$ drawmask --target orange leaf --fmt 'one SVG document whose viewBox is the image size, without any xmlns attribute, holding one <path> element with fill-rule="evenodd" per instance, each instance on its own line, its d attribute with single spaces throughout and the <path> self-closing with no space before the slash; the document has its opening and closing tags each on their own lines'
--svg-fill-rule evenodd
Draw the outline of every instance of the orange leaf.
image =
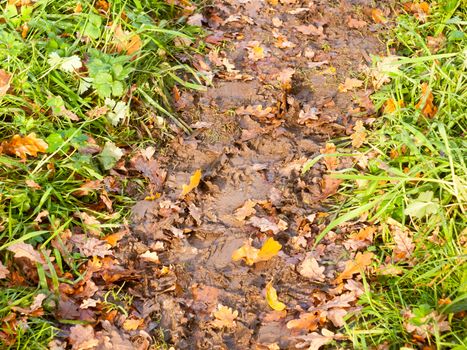
<svg viewBox="0 0 467 350">
<path fill-rule="evenodd" d="M 352 145 L 355 149 L 361 147 L 366 140 L 366 130 L 361 120 L 358 120 L 355 125 L 354 128 L 354 133 L 350 136 L 352 140 Z"/>
<path fill-rule="evenodd" d="M 421 86 L 422 90 L 422 95 L 418 103 L 416 104 L 415 108 L 420 109 L 423 115 L 429 118 L 433 118 L 437 112 L 437 107 L 433 104 L 434 98 L 434 97 L 427 83 L 423 83 Z"/>
<path fill-rule="evenodd" d="M 325 156 L 324 158 L 324 162 L 327 168 L 327 169 L 331 171 L 336 169 L 338 165 L 339 162 L 336 156 Z M 322 154 L 333 154 L 337 152 L 336 147 L 333 143 L 327 143 L 324 149 L 321 149 L 320 152 Z"/>
<path fill-rule="evenodd" d="M 383 24 L 387 22 L 386 18 L 384 17 L 383 12 L 379 9 L 372 9 L 371 12 L 371 16 L 374 22 L 377 23 L 383 23 Z"/>
<path fill-rule="evenodd" d="M 286 305 L 278 300 L 278 298 L 276 290 L 272 285 L 272 281 L 270 281 L 266 286 L 265 288 L 266 292 L 266 299 L 269 306 L 273 309 L 277 311 L 281 311 L 285 309 Z"/>
<path fill-rule="evenodd" d="M 222 305 L 223 304 L 218 304 L 218 306 L 217 310 L 213 312 L 213 317 L 214 315 L 215 319 L 212 323 L 216 328 L 235 328 L 236 326 L 236 322 L 235 320 L 238 316 L 238 311 L 226 306 Z"/>
<path fill-rule="evenodd" d="M 396 102 L 392 97 L 385 102 L 384 113 L 385 114 L 393 113 L 395 111 L 399 108 L 403 108 L 405 105 L 403 100 L 400 100 Z"/>
<path fill-rule="evenodd" d="M 287 323 L 287 328 L 290 329 L 304 330 L 313 331 L 317 329 L 319 324 L 325 322 L 327 318 L 321 316 L 321 311 L 314 311 L 316 312 L 304 313 L 300 315 L 299 319 L 292 320 Z"/>
<path fill-rule="evenodd" d="M 140 50 L 142 46 L 142 41 L 138 34 L 127 31 L 123 31 L 120 24 L 115 28 L 114 37 L 115 47 L 118 53 L 124 52 L 128 55 L 132 55 L 136 52 Z"/>
<path fill-rule="evenodd" d="M 37 138 L 33 132 L 27 136 L 22 137 L 19 135 L 14 135 L 9 142 L 3 142 L 1 147 L 5 152 L 6 154 L 15 155 L 22 159 L 26 159 L 28 155 L 33 156 L 37 156 L 38 153 L 45 153 L 49 145 L 41 139 Z"/>
<path fill-rule="evenodd" d="M 182 190 L 181 196 L 183 197 L 184 196 L 190 192 L 198 186 L 200 182 L 202 173 L 200 168 L 194 172 L 194 173 L 190 178 L 189 184 L 187 185 L 183 185 Z"/>
<path fill-rule="evenodd" d="M 137 329 L 144 324 L 144 319 L 126 319 L 123 324 L 123 329 L 127 331 L 132 331 Z"/>
<path fill-rule="evenodd" d="M 0 69 L 0 97 L 4 96 L 7 92 L 10 86 L 11 75 L 9 73 L 2 69 Z"/>
<path fill-rule="evenodd" d="M 344 270 L 335 280 L 336 284 L 342 283 L 344 279 L 349 279 L 355 274 L 360 272 L 366 268 L 369 264 L 370 266 L 374 254 L 370 252 L 363 253 L 359 252 L 356 256 L 354 260 L 350 260 L 346 262 L 346 266 Z"/>
</svg>

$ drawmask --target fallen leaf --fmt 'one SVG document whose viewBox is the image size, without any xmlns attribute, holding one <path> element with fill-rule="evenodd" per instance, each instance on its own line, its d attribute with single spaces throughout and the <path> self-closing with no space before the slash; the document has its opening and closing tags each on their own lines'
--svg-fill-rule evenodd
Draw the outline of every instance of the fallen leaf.
<svg viewBox="0 0 467 350">
<path fill-rule="evenodd" d="M 261 218 L 254 216 L 248 221 L 251 225 L 252 225 L 260 229 L 261 232 L 272 232 L 274 235 L 278 233 L 287 229 L 287 224 L 285 221 L 281 220 L 276 224 L 277 223 L 272 222 L 266 218 Z"/>
<path fill-rule="evenodd" d="M 352 147 L 357 148 L 361 147 L 366 140 L 366 130 L 361 120 L 357 120 L 354 127 L 354 133 L 350 136 L 352 140 Z"/>
<path fill-rule="evenodd" d="M 110 248 L 111 246 L 106 242 L 93 237 L 89 237 L 83 234 L 75 234 L 69 239 L 78 249 L 83 256 L 89 257 L 94 256 L 103 257 L 108 255 L 112 255 Z"/>
<path fill-rule="evenodd" d="M 408 12 L 412 13 L 416 18 L 423 22 L 425 22 L 430 12 L 430 6 L 427 2 L 413 3 L 415 2 L 411 2 L 403 4 L 404 9 Z"/>
<path fill-rule="evenodd" d="M 326 312 L 328 320 L 332 322 L 335 327 L 342 327 L 345 323 L 344 318 L 348 313 L 349 312 L 342 308 L 334 308 Z"/>
<path fill-rule="evenodd" d="M 190 178 L 189 184 L 187 185 L 183 185 L 182 190 L 181 196 L 183 197 L 184 196 L 190 192 L 198 186 L 200 182 L 202 174 L 201 169 L 199 169 L 194 172 L 194 173 Z"/>
<path fill-rule="evenodd" d="M 38 183 L 33 180 L 29 179 L 28 178 L 25 182 L 28 187 L 33 189 L 36 190 L 40 190 L 42 188 Z"/>
<path fill-rule="evenodd" d="M 447 319 L 447 315 L 440 314 L 436 311 L 431 311 L 429 308 L 422 304 L 420 307 L 413 310 L 406 310 L 403 314 L 404 322 L 404 326 L 407 331 L 417 336 L 422 340 L 429 338 L 433 335 L 448 331 L 451 329 L 449 321 Z"/>
<path fill-rule="evenodd" d="M 36 250 L 34 248 L 32 245 L 23 242 L 19 242 L 11 245 L 6 249 L 14 253 L 14 257 L 17 258 L 21 258 L 23 257 L 35 262 L 42 264 L 46 263 L 45 262 L 45 261 L 41 254 Z"/>
<path fill-rule="evenodd" d="M 10 272 L 6 266 L 5 267 L 1 261 L 0 262 L 0 279 L 3 279 L 7 277 L 7 276 Z"/>
<path fill-rule="evenodd" d="M 379 24 L 383 24 L 387 22 L 387 20 L 384 16 L 382 11 L 379 9 L 376 8 L 371 10 L 371 16 L 374 22 Z"/>
<path fill-rule="evenodd" d="M 364 270 L 367 266 L 371 264 L 374 254 L 370 252 L 366 252 L 364 253 L 358 252 L 354 260 L 350 260 L 346 262 L 345 270 L 340 274 L 338 276 L 335 280 L 336 284 L 342 283 L 344 279 L 351 278 L 354 274 L 359 273 Z"/>
<path fill-rule="evenodd" d="M 324 328 L 321 330 L 321 334 L 315 332 L 302 336 L 298 337 L 301 339 L 305 341 L 305 343 L 300 343 L 296 346 L 302 348 L 308 346 L 308 350 L 317 350 L 321 348 L 323 346 L 330 343 L 334 338 L 334 333 Z"/>
<path fill-rule="evenodd" d="M 99 343 L 98 339 L 96 339 L 93 327 L 89 325 L 85 326 L 79 325 L 75 325 L 70 328 L 69 342 L 72 346 L 72 350 L 89 350 L 95 348 Z"/>
<path fill-rule="evenodd" d="M 395 56 L 388 56 L 379 59 L 376 63 L 374 67 L 368 69 L 368 74 L 371 79 L 373 87 L 377 90 L 379 90 L 383 84 L 391 82 L 391 75 L 396 75 L 399 71 L 400 64 L 398 63 L 401 57 Z"/>
<path fill-rule="evenodd" d="M 243 205 L 243 206 L 235 210 L 234 215 L 237 220 L 242 221 L 243 221 L 248 217 L 256 213 L 256 211 L 254 207 L 256 206 L 257 202 L 252 200 L 247 200 Z"/>
<path fill-rule="evenodd" d="M 217 310 L 213 312 L 213 316 L 215 317 L 215 320 L 211 322 L 215 327 L 221 329 L 225 327 L 226 328 L 235 328 L 236 326 L 236 322 L 235 320 L 238 316 L 238 311 L 226 306 L 222 305 L 223 304 L 218 304 L 218 306 Z"/>
<path fill-rule="evenodd" d="M 11 77 L 12 77 L 9 73 L 2 69 L 0 69 L 0 97 L 5 96 L 8 90 L 9 90 L 10 86 Z"/>
<path fill-rule="evenodd" d="M 437 107 L 433 104 L 434 98 L 434 97 L 427 83 L 422 83 L 421 87 L 422 91 L 422 93 L 421 97 L 419 101 L 416 105 L 415 107 L 416 109 L 420 109 L 422 113 L 425 117 L 432 118 L 434 117 L 437 112 Z"/>
<path fill-rule="evenodd" d="M 337 151 L 336 146 L 332 143 L 326 143 L 325 148 L 320 150 L 320 153 L 326 155 L 324 158 L 324 162 L 326 166 L 326 168 L 330 171 L 332 171 L 336 169 L 339 163 L 338 157 L 334 156 L 329 156 L 329 154 L 333 154 L 337 153 Z"/>
<path fill-rule="evenodd" d="M 362 20 L 355 19 L 349 16 L 347 22 L 347 24 L 349 28 L 360 29 L 365 27 L 369 24 L 368 23 Z"/>
<path fill-rule="evenodd" d="M 304 313 L 300 314 L 299 319 L 290 320 L 287 324 L 286 327 L 289 329 L 303 330 L 312 331 L 316 330 L 320 324 L 326 323 L 326 317 L 322 317 L 321 313 L 318 309 L 317 311 Z"/>
<path fill-rule="evenodd" d="M 410 258 L 415 249 L 415 245 L 410 234 L 408 230 L 401 227 L 397 225 L 390 225 L 393 238 L 395 245 L 393 252 L 395 261 L 398 261 Z"/>
<path fill-rule="evenodd" d="M 104 170 L 108 170 L 112 169 L 115 165 L 121 158 L 124 155 L 123 150 L 118 147 L 112 142 L 108 141 L 109 142 L 106 142 L 102 151 L 99 155 L 98 157 L 104 169 Z"/>
<path fill-rule="evenodd" d="M 96 307 L 99 301 L 91 298 L 88 298 L 83 300 L 80 306 L 80 309 L 84 309 Z"/>
<path fill-rule="evenodd" d="M 39 213 L 38 213 L 36 217 L 33 221 L 39 223 L 41 223 L 43 218 L 47 217 L 49 214 L 50 213 L 46 210 L 44 210 Z"/>
<path fill-rule="evenodd" d="M 158 264 L 160 263 L 159 257 L 157 253 L 155 252 L 150 252 L 149 250 L 139 256 L 141 259 L 146 261 L 151 262 Z"/>
<path fill-rule="evenodd" d="M 142 40 L 138 34 L 123 30 L 120 24 L 118 24 L 114 31 L 113 39 L 116 51 L 120 53 L 124 52 L 128 55 L 131 56 L 142 48 Z"/>
<path fill-rule="evenodd" d="M 276 256 L 282 247 L 282 245 L 271 237 L 266 240 L 266 241 L 259 251 L 258 256 L 258 261 L 265 261 L 269 260 L 273 257 Z"/>
<path fill-rule="evenodd" d="M 84 225 L 85 230 L 88 234 L 99 237 L 102 233 L 100 228 L 101 224 L 95 217 L 84 212 L 79 212 L 77 216 L 79 216 L 82 221 Z"/>
<path fill-rule="evenodd" d="M 259 41 L 250 41 L 247 48 L 248 52 L 248 58 L 253 61 L 255 62 L 265 58 L 265 52 Z"/>
<path fill-rule="evenodd" d="M 286 305 L 278 300 L 278 298 L 276 290 L 272 285 L 272 281 L 271 281 L 266 285 L 265 289 L 266 293 L 266 300 L 269 306 L 273 309 L 277 311 L 281 311 L 285 309 Z"/>
<path fill-rule="evenodd" d="M 385 102 L 384 113 L 385 114 L 389 114 L 394 112 L 400 108 L 403 108 L 404 106 L 405 105 L 403 100 L 400 100 L 396 102 L 392 97 Z"/>
<path fill-rule="evenodd" d="M 346 78 L 343 84 L 339 84 L 338 90 L 341 92 L 347 92 L 353 90 L 362 86 L 364 82 L 358 79 L 352 78 Z"/>
<path fill-rule="evenodd" d="M 278 253 L 282 247 L 281 244 L 274 240 L 271 236 L 263 245 L 261 249 L 258 249 L 252 246 L 250 241 L 232 253 L 232 260 L 236 261 L 244 259 L 247 265 L 252 265 L 257 262 L 270 260 L 273 257 L 278 254 Z"/>
<path fill-rule="evenodd" d="M 339 187 L 343 180 L 335 178 L 330 175 L 324 175 L 321 184 L 321 194 L 320 198 L 323 199 L 328 198 L 328 197 L 333 195 L 338 191 Z"/>
<path fill-rule="evenodd" d="M 322 282 L 325 280 L 325 276 L 323 273 L 325 269 L 325 267 L 319 265 L 316 259 L 310 256 L 309 255 L 298 267 L 298 272 L 303 276 L 312 280 L 314 280 Z"/>
<path fill-rule="evenodd" d="M 126 319 L 123 324 L 122 327 L 124 330 L 128 331 L 132 331 L 137 329 L 141 327 L 144 323 L 144 319 L 141 319 L 138 318 L 134 319 Z"/>
<path fill-rule="evenodd" d="M 23 137 L 19 135 L 15 135 L 8 141 L 3 142 L 0 147 L 6 154 L 15 155 L 19 157 L 24 160 L 26 159 L 28 155 L 36 157 L 38 153 L 45 153 L 49 145 L 42 139 L 36 137 L 35 133 L 31 133 L 28 135 Z"/>
<path fill-rule="evenodd" d="M 306 35 L 320 36 L 320 37 L 324 36 L 324 30 L 322 26 L 317 27 L 311 24 L 309 25 L 302 25 L 295 27 L 295 31 L 296 30 Z"/>
</svg>

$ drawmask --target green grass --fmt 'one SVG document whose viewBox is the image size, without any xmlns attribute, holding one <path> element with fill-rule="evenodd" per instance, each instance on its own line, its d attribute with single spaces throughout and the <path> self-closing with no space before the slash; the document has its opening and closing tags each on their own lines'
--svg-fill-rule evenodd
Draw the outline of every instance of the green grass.
<svg viewBox="0 0 467 350">
<path fill-rule="evenodd" d="M 0 96 L 0 142 L 7 142 L 15 135 L 27 135 L 34 133 L 49 144 L 46 153 L 25 160 L 0 152 L 0 259 L 9 270 L 26 278 L 20 287 L 11 275 L 0 282 L 0 321 L 14 312 L 14 305 L 27 307 L 38 290 L 47 290 L 52 296 L 58 293 L 58 285 L 63 282 L 72 284 L 81 278 L 80 267 L 88 259 L 75 252 L 62 251 L 50 245 L 51 239 L 59 239 L 60 234 L 67 231 L 77 232 L 86 229 L 76 213 L 84 212 L 97 218 L 101 223 L 102 235 L 107 234 L 120 227 L 132 201 L 125 190 L 130 179 L 117 179 L 118 187 L 115 191 L 105 185 L 105 180 L 118 157 L 114 146 L 130 151 L 146 145 L 162 144 L 169 134 L 167 122 L 175 124 L 182 130 L 189 131 L 188 127 L 172 113 L 170 95 L 174 85 L 200 90 L 203 77 L 181 61 L 188 62 L 191 54 L 204 50 L 203 43 L 194 40 L 202 34 L 199 28 L 187 26 L 179 8 L 158 0 L 144 1 L 111 0 L 109 10 L 95 8 L 98 1 L 38 0 L 30 6 L 17 7 L 0 0 L 0 68 L 11 75 L 10 88 L 7 94 Z M 54 318 L 52 309 L 47 309 L 43 317 L 18 317 L 13 328 L 6 321 L 0 322 L 1 331 L 8 335 L 0 336 L 0 347 L 16 349 L 40 349 L 45 347 L 59 325 Z M 37 266 L 37 273 L 28 274 L 15 264 L 11 253 L 5 249 L 21 240 L 39 249 L 48 250 L 54 259 L 47 262 L 48 268 Z M 125 50 L 117 50 L 114 33 L 119 28 L 141 39 L 141 48 L 135 53 L 127 54 Z M 77 196 L 75 191 L 87 181 L 100 180 L 103 187 L 84 196 Z M 102 192 L 105 188 L 113 206 L 113 212 L 96 208 Z M 96 155 L 83 151 L 94 143 L 101 147 Z M 101 115 L 91 112 L 105 106 L 114 112 Z M 41 223 L 33 222 L 37 215 L 46 210 L 48 213 Z M 143 181 L 135 179 L 133 183 L 143 191 Z M 27 181 L 33 180 L 40 188 L 33 188 Z M 161 116 L 168 121 L 162 126 L 158 121 Z"/>
<path fill-rule="evenodd" d="M 467 251 L 466 247 L 467 229 L 466 223 L 467 185 L 467 143 L 465 138 L 467 129 L 467 38 L 465 31 L 467 20 L 467 8 L 462 0 L 445 0 L 430 3 L 431 11 L 426 23 L 420 22 L 411 14 L 403 14 L 399 16 L 395 27 L 389 36 L 388 47 L 395 48 L 398 56 L 404 56 L 397 62 L 399 66 L 390 75 L 391 81 L 373 94 L 373 100 L 378 110 L 383 111 L 387 100 L 404 101 L 404 105 L 391 113 L 381 112 L 368 135 L 365 145 L 358 150 L 369 158 L 367 168 L 356 167 L 335 173 L 334 177 L 344 179 L 340 193 L 346 200 L 334 211 L 334 220 L 320 237 L 343 222 L 368 214 L 368 221 L 381 228 L 370 249 L 376 254 L 375 267 L 389 263 L 401 269 L 403 273 L 393 276 L 374 274 L 365 279 L 366 292 L 361 298 L 360 303 L 363 309 L 347 327 L 347 332 L 355 348 L 362 349 L 385 343 L 392 349 L 399 349 L 405 346 L 432 346 L 437 349 L 465 349 L 467 345 L 467 323 L 464 315 L 467 310 Z M 415 245 L 411 256 L 397 261 L 393 255 L 395 222 L 408 231 Z M 421 84 L 426 82 L 432 91 L 438 111 L 433 118 L 426 117 L 416 105 L 422 96 Z M 407 323 L 421 327 L 432 326 L 424 340 L 414 338 L 407 328 Z M 427 37 L 442 35 L 446 38 L 437 52 L 427 46 Z M 449 324 L 450 330 L 441 330 L 433 315 L 441 315 Z M 408 311 L 412 312 L 412 316 L 403 316 Z M 442 299 L 450 300 L 444 305 Z"/>
</svg>

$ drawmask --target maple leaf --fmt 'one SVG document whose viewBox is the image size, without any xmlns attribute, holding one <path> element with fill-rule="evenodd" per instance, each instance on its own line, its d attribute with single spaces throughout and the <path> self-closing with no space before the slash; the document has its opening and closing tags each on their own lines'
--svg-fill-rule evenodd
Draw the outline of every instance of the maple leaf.
<svg viewBox="0 0 467 350">
<path fill-rule="evenodd" d="M 350 260 L 346 262 L 345 270 L 335 279 L 335 283 L 341 283 L 345 279 L 351 278 L 354 274 L 359 273 L 363 270 L 369 265 L 370 265 L 374 254 L 370 252 L 363 253 L 359 252 L 356 256 L 354 260 Z"/>
<path fill-rule="evenodd" d="M 122 327 L 124 330 L 128 331 L 132 331 L 137 329 L 141 327 L 144 323 L 144 319 L 141 319 L 138 318 L 134 319 L 126 319 L 123 324 Z"/>
<path fill-rule="evenodd" d="M 216 319 L 210 323 L 212 323 L 214 327 L 222 329 L 223 328 L 235 328 L 236 326 L 236 322 L 235 320 L 238 316 L 238 311 L 226 306 L 222 305 L 223 304 L 218 304 L 218 306 L 217 310 L 212 313 L 215 318 Z"/>
<path fill-rule="evenodd" d="M 315 258 L 311 257 L 308 257 L 300 264 L 298 268 L 298 272 L 303 276 L 310 279 L 318 281 L 322 281 L 321 282 L 325 280 L 325 276 L 323 273 L 325 269 L 325 267 L 320 266 Z"/>
<path fill-rule="evenodd" d="M 19 242 L 11 245 L 6 249 L 14 253 L 15 258 L 21 258 L 23 257 L 35 262 L 42 264 L 45 264 L 45 261 L 41 254 L 36 250 L 34 248 L 32 245 L 23 242 Z"/>
<path fill-rule="evenodd" d="M 308 346 L 308 350 L 316 350 L 320 349 L 324 345 L 328 344 L 334 339 L 335 335 L 334 333 L 324 328 L 321 330 L 321 334 L 315 332 L 302 336 L 298 337 L 301 339 L 305 341 L 305 343 L 301 343 L 297 344 L 297 347 L 302 348 L 306 346 Z"/>
<path fill-rule="evenodd" d="M 36 157 L 38 153 L 45 153 L 49 145 L 42 139 L 36 137 L 35 133 L 31 133 L 26 136 L 15 135 L 8 141 L 4 141 L 0 147 L 6 154 L 15 155 L 19 157 L 24 160 L 26 159 L 28 155 Z"/>
<path fill-rule="evenodd" d="M 2 69 L 0 69 L 0 97 L 5 96 L 8 90 L 9 90 L 10 86 L 11 77 L 12 77 L 9 73 Z"/>
<path fill-rule="evenodd" d="M 434 98 L 434 97 L 427 83 L 422 83 L 421 87 L 422 91 L 422 95 L 419 101 L 416 105 L 415 107 L 416 109 L 420 109 L 422 113 L 425 117 L 432 118 L 434 117 L 437 112 L 437 107 L 433 104 Z"/>
<path fill-rule="evenodd" d="M 275 288 L 272 285 L 272 281 L 271 281 L 266 285 L 265 289 L 266 295 L 266 300 L 269 306 L 273 309 L 277 311 L 281 311 L 285 309 L 286 305 L 278 300 L 277 292 Z"/>
<path fill-rule="evenodd" d="M 113 38 L 115 46 L 116 51 L 120 53 L 124 52 L 128 55 L 131 56 L 136 52 L 140 50 L 142 46 L 142 40 L 138 34 L 123 30 L 120 24 L 118 24 L 115 29 Z"/>
<path fill-rule="evenodd" d="M 0 262 L 0 279 L 3 279 L 7 277 L 7 276 L 10 272 L 6 266 L 5 267 L 1 261 Z"/>
<path fill-rule="evenodd" d="M 199 169 L 194 172 L 194 173 L 190 178 L 189 184 L 187 185 L 183 185 L 182 190 L 181 197 L 183 197 L 194 189 L 199 185 L 201 178 L 202 174 L 201 169 Z"/>
<path fill-rule="evenodd" d="M 356 125 L 355 123 L 354 130 L 355 132 L 350 136 L 352 140 L 352 145 L 355 149 L 361 147 L 366 140 L 366 130 L 361 120 L 357 120 Z"/>
<path fill-rule="evenodd" d="M 346 78 L 343 84 L 339 84 L 338 90 L 341 92 L 347 92 L 353 90 L 362 86 L 364 82 L 358 79 L 352 78 Z"/>
</svg>

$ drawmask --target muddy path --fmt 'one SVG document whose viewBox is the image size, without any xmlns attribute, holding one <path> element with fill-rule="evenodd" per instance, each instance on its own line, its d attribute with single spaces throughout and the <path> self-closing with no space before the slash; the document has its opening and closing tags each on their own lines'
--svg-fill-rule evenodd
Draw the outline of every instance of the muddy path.
<svg viewBox="0 0 467 350">
<path fill-rule="evenodd" d="M 205 9 L 202 23 L 212 32 L 207 39 L 215 47 L 208 56 L 196 58 L 200 69 L 213 76 L 213 84 L 206 93 L 192 94 L 183 91 L 176 101 L 182 118 L 195 130 L 190 136 L 178 136 L 162 154 L 138 155 L 144 159 L 143 172 L 152 183 L 147 192 L 153 198 L 139 201 L 132 210 L 131 233 L 120 245 L 121 260 L 133 257 L 127 264 L 130 269 L 145 270 L 138 282 L 127 284 L 134 301 L 136 315 L 149 321 L 148 334 L 179 349 L 292 349 L 296 346 L 306 346 L 308 332 L 325 328 L 337 332 L 342 326 L 342 317 L 355 309 L 363 285 L 358 280 L 337 285 L 332 282 L 356 251 L 344 243 L 340 232 L 332 232 L 313 249 L 314 239 L 326 225 L 329 196 L 335 193 L 338 184 L 326 177 L 326 163 L 320 162 L 304 175 L 300 172 L 305 161 L 320 154 L 329 140 L 347 140 L 357 120 L 365 122 L 375 115 L 365 87 L 345 87 L 345 78 L 360 78 L 363 67 L 369 65 L 372 54 L 385 54 L 385 45 L 377 36 L 380 26 L 372 21 L 368 11 L 377 6 L 383 10 L 387 3 L 361 0 L 350 1 L 240 1 L 226 0 L 217 2 Z M 232 261 L 233 252 L 248 242 L 259 249 L 268 237 L 273 237 L 283 246 L 277 257 L 248 266 L 244 261 Z M 213 316 L 220 304 L 238 312 L 231 327 L 218 327 Z M 274 311 L 265 300 L 265 285 L 271 281 L 287 311 Z M 203 172 L 200 185 L 184 197 L 180 197 L 181 187 L 198 168 Z M 302 327 L 291 327 L 289 322 L 319 309 L 321 317 Z M 303 272 L 303 260 L 310 257 L 320 265 L 319 276 L 314 278 Z M 136 258 L 148 250 L 158 253 L 160 264 L 152 264 Z M 338 169 L 349 165 L 341 162 Z"/>
</svg>

